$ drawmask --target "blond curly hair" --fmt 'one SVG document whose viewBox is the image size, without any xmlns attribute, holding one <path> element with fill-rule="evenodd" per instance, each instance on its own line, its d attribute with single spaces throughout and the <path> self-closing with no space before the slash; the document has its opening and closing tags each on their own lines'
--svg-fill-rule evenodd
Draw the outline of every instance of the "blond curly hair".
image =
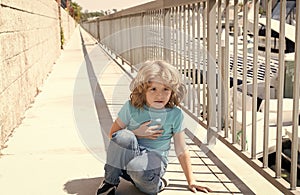
<svg viewBox="0 0 300 195">
<path fill-rule="evenodd" d="M 150 85 L 151 81 L 156 81 L 161 82 L 172 90 L 170 99 L 166 106 L 167 108 L 171 108 L 178 105 L 183 99 L 186 93 L 186 89 L 184 83 L 182 82 L 180 73 L 173 66 L 166 62 L 161 60 L 157 60 L 155 61 L 146 61 L 141 67 L 138 72 L 136 77 L 132 81 L 130 85 L 131 94 L 130 95 L 131 104 L 138 108 L 142 108 L 146 103 L 146 92 Z"/>
</svg>

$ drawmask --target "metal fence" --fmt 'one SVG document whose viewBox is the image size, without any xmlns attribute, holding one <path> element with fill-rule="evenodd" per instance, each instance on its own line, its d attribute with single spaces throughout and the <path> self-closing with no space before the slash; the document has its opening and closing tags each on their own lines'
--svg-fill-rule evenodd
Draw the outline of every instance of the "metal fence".
<svg viewBox="0 0 300 195">
<path fill-rule="evenodd" d="M 213 144 L 215 136 L 224 143 L 285 194 L 298 193 L 297 186 L 298 153 L 299 149 L 298 141 L 299 109 L 300 36 L 300 6 L 298 2 L 294 9 L 296 26 L 285 24 L 286 0 L 280 0 L 280 21 L 271 18 L 272 8 L 272 0 L 267 0 L 262 3 L 265 7 L 264 16 L 260 16 L 261 4 L 259 0 L 247 1 L 211 0 L 207 1 L 185 0 L 158 0 L 121 11 L 116 13 L 83 23 L 82 26 L 98 40 L 109 51 L 123 63 L 127 63 L 134 69 L 138 69 L 139 64 L 147 60 L 158 59 L 163 59 L 174 65 L 182 74 L 188 90 L 187 96 L 182 104 L 182 108 L 199 123 L 208 130 L 207 144 Z M 283 158 L 290 163 L 290 175 L 285 181 L 281 175 Z M 269 157 L 271 153 L 275 154 L 273 170 L 269 165 Z M 290 140 L 291 147 L 286 150 L 290 152 L 285 154 L 283 144 Z M 286 37 L 292 37 L 294 45 L 286 45 Z M 286 54 L 287 48 L 294 46 L 293 53 Z M 273 53 L 272 46 L 277 47 L 277 53 Z"/>
</svg>

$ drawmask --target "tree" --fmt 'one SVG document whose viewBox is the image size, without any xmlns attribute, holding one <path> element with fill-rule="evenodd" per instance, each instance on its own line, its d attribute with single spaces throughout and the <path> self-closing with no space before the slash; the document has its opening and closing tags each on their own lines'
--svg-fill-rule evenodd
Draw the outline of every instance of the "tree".
<svg viewBox="0 0 300 195">
<path fill-rule="evenodd" d="M 81 15 L 82 7 L 80 5 L 75 2 L 71 2 L 70 10 L 70 14 L 75 20 L 75 21 L 79 23 L 81 19 L 82 15 L 81 17 L 82 13 Z"/>
</svg>

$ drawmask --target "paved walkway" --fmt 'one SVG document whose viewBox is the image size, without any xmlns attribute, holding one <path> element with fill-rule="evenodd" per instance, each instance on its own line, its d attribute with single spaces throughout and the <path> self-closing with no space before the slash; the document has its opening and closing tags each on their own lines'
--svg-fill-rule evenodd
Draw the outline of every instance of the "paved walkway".
<svg viewBox="0 0 300 195">
<path fill-rule="evenodd" d="M 112 121 L 119 109 L 129 96 L 128 85 L 131 79 L 119 66 L 106 55 L 93 38 L 83 30 L 78 28 L 70 39 L 60 57 L 57 61 L 41 89 L 41 93 L 36 97 L 35 101 L 27 111 L 21 124 L 14 131 L 0 157 L 0 195 L 59 195 L 63 194 L 92 195 L 102 181 L 104 173 L 103 169 L 105 157 L 105 146 L 107 142 L 106 134 Z M 190 148 L 194 173 L 199 184 L 208 186 L 214 191 L 210 194 L 282 194 L 223 145 L 219 141 L 212 151 L 206 151 L 197 138 L 193 136 L 194 142 L 188 136 L 186 140 Z M 176 158 L 171 152 L 171 160 L 166 174 L 170 179 L 170 186 L 160 194 L 165 195 L 185 195 L 192 194 L 187 188 L 184 175 Z M 117 195 L 135 195 L 142 194 L 129 183 L 122 181 L 117 191 Z M 197 136 L 201 137 L 201 128 L 186 116 L 185 121 L 186 128 L 197 129 Z"/>
</svg>

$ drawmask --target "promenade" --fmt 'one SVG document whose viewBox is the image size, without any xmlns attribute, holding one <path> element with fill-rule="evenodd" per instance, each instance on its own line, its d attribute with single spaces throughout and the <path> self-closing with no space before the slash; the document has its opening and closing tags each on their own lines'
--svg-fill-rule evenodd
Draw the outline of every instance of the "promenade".
<svg viewBox="0 0 300 195">
<path fill-rule="evenodd" d="M 105 146 L 107 142 L 106 134 L 119 109 L 129 96 L 130 70 L 125 65 L 121 68 L 106 54 L 92 37 L 82 29 L 77 28 L 58 59 L 31 106 L 26 112 L 21 124 L 15 129 L 0 157 L 0 195 L 61 195 L 66 194 L 93 195 L 103 179 L 104 174 Z M 199 184 L 207 186 L 213 190 L 212 194 L 270 194 L 275 195 L 283 194 L 219 141 L 209 152 L 201 142 L 201 138 L 192 140 L 187 136 L 186 140 L 190 148 L 194 173 Z M 183 195 L 194 194 L 187 189 L 185 178 L 178 162 L 171 152 L 171 158 L 166 175 L 170 179 L 170 184 L 160 195 Z M 123 179 L 117 191 L 117 195 L 134 195 L 143 194 Z M 202 129 L 186 115 L 184 123 L 189 130 L 195 132 L 190 127 L 198 128 L 197 137 L 201 136 L 201 130 L 203 135 L 206 130 Z"/>
</svg>

